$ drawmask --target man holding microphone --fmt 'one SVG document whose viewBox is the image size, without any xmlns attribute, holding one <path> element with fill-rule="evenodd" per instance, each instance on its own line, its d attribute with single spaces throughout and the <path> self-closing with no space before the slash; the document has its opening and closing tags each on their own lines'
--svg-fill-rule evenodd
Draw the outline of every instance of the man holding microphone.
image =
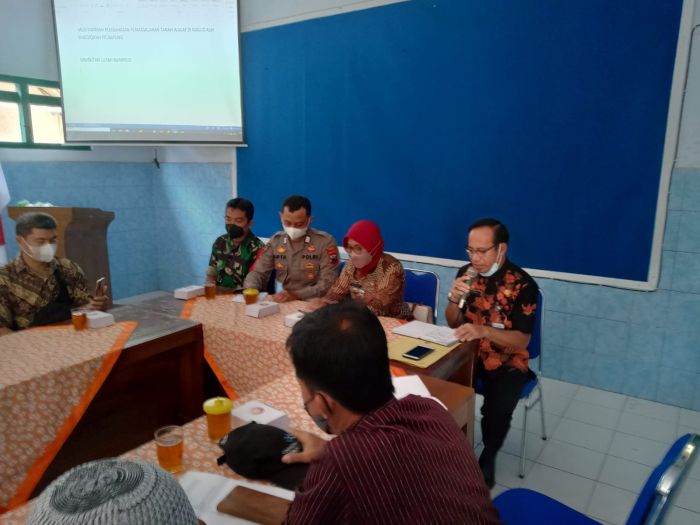
<svg viewBox="0 0 700 525">
<path fill-rule="evenodd" d="M 481 424 L 484 449 L 478 461 L 489 489 L 495 484 L 495 458 L 504 441 L 509 429 L 512 415 L 529 374 L 527 346 L 534 327 L 538 293 L 537 284 L 527 273 L 506 258 L 509 234 L 505 226 L 497 219 L 481 219 L 470 226 L 466 251 L 471 262 L 460 269 L 448 295 L 449 302 L 445 314 L 447 322 L 461 341 L 479 340 L 476 363 L 476 376 L 483 381 L 484 402 L 481 409 L 482 417 Z"/>
</svg>

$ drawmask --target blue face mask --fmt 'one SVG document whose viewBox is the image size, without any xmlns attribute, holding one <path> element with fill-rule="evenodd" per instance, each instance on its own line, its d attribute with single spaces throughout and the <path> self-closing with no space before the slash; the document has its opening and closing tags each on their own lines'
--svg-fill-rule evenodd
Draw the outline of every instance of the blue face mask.
<svg viewBox="0 0 700 525">
<path fill-rule="evenodd" d="M 489 277 L 491 276 L 498 271 L 499 267 L 499 261 L 501 250 L 501 244 L 499 244 L 499 246 L 496 259 L 490 268 L 485 272 L 480 272 L 480 276 L 481 275 L 485 277 Z"/>
<path fill-rule="evenodd" d="M 328 420 L 324 416 L 320 415 L 310 415 L 308 408 L 308 404 L 313 400 L 313 396 L 309 401 L 304 402 L 304 407 L 307 413 L 311 418 L 320 430 L 328 434 L 332 434 L 329 425 Z M 316 393 L 314 393 L 315 398 Z"/>
<path fill-rule="evenodd" d="M 331 434 L 329 427 L 328 420 L 320 415 L 313 416 L 309 414 L 312 419 L 319 429 L 325 433 Z"/>
</svg>

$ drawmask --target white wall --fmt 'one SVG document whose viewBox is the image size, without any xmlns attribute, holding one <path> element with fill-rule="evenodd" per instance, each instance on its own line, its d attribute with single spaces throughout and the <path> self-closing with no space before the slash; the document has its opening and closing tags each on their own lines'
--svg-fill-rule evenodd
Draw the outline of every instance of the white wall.
<svg viewBox="0 0 700 525">
<path fill-rule="evenodd" d="M 53 22 L 50 0 L 0 0 L 0 73 L 9 75 L 58 81 L 59 77 L 56 55 Z"/>
<path fill-rule="evenodd" d="M 681 125 L 680 140 L 676 165 L 680 167 L 691 167 L 700 168 L 700 1 L 695 1 L 694 30 L 690 53 L 690 64 L 688 76 Z"/>
<path fill-rule="evenodd" d="M 241 30 L 244 32 L 316 18 L 335 15 L 351 11 L 360 10 L 387 4 L 396 3 L 407 0 L 298 0 L 294 1 L 286 0 L 241 0 Z"/>
<path fill-rule="evenodd" d="M 52 80 L 59 80 L 59 75 L 56 53 L 51 0 L 0 0 L 0 74 Z M 406 0 L 241 0 L 241 31 L 249 31 L 314 18 L 393 3 Z"/>
<path fill-rule="evenodd" d="M 51 10 L 51 0 L 0 0 L 0 74 L 58 80 L 58 68 L 56 56 L 54 31 Z M 398 2 L 407 0 L 241 0 L 241 31 L 248 31 Z M 681 124 L 681 130 L 676 167 L 700 167 L 700 29 L 695 29 L 693 37 L 690 57 L 691 61 Z M 95 147 L 92 152 L 30 151 L 0 149 L 0 160 L 67 161 L 76 160 L 149 162 L 154 156 L 154 147 L 143 146 L 126 148 Z M 230 162 L 233 154 L 232 148 L 180 147 L 159 147 L 158 153 L 159 160 L 169 162 Z M 700 25 L 700 0 L 695 1 L 694 25 Z"/>
</svg>

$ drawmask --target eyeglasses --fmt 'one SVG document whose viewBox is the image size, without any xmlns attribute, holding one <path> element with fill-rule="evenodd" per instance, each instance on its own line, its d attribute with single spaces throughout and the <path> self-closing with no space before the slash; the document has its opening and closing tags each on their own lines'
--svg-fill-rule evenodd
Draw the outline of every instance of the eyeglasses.
<svg viewBox="0 0 700 525">
<path fill-rule="evenodd" d="M 315 391 L 312 395 L 312 397 L 307 401 L 303 402 L 303 405 L 304 408 L 307 412 L 308 414 L 308 406 L 315 398 L 317 393 Z M 303 401 L 303 399 L 301 400 Z"/>
<path fill-rule="evenodd" d="M 495 244 L 490 247 L 485 249 L 472 249 L 468 247 L 465 249 L 467 255 L 471 260 L 475 257 L 482 257 L 486 255 L 486 254 L 497 246 L 497 244 Z"/>
<path fill-rule="evenodd" d="M 353 253 L 356 255 L 361 255 L 363 254 L 365 250 L 360 244 L 350 247 L 351 246 L 346 247 L 346 252 L 349 254 Z"/>
</svg>

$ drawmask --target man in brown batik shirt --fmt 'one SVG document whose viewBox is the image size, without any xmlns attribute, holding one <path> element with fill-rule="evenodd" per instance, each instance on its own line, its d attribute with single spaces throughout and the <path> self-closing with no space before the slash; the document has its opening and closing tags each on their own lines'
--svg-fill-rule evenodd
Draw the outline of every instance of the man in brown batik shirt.
<svg viewBox="0 0 700 525">
<path fill-rule="evenodd" d="M 17 330 L 69 320 L 71 308 L 82 306 L 104 310 L 109 302 L 106 294 L 93 298 L 89 293 L 85 277 L 78 265 L 67 259 L 55 257 L 57 235 L 55 218 L 45 213 L 26 213 L 18 218 L 16 224 L 16 239 L 21 251 L 16 258 L 0 269 L 0 335 Z"/>
</svg>

